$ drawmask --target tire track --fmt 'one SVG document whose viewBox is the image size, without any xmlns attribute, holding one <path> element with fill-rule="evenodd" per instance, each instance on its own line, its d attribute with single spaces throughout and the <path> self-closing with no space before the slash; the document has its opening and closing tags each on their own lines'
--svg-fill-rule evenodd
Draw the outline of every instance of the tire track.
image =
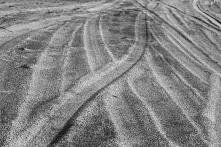
<svg viewBox="0 0 221 147">
<path fill-rule="evenodd" d="M 190 86 L 192 90 L 197 91 L 195 92 L 199 94 L 198 95 L 202 96 L 205 101 L 205 103 L 208 99 L 209 84 L 205 83 L 202 81 L 197 77 L 193 74 L 180 63 L 175 59 L 159 44 L 155 45 L 152 45 L 152 47 L 156 49 L 168 64 L 172 68 L 177 72 L 186 84 Z M 208 74 L 208 80 L 209 78 L 210 74 L 209 76 Z"/>
<path fill-rule="evenodd" d="M 209 133 L 211 141 L 211 147 L 219 147 L 221 143 L 221 130 L 220 132 L 221 127 L 220 123 L 221 123 L 220 109 L 219 107 L 221 103 L 220 96 L 221 98 L 220 89 L 221 85 L 220 76 L 216 74 L 212 74 L 210 78 L 211 85 L 210 92 L 210 97 L 208 105 L 204 112 L 204 116 L 208 118 L 211 122 L 210 126 L 209 127 Z"/>
<path fill-rule="evenodd" d="M 176 10 L 180 12 L 186 16 L 188 18 L 193 21 L 197 22 L 198 24 L 206 29 L 207 29 L 215 33 L 220 34 L 220 29 L 217 28 L 213 26 L 211 26 L 211 24 L 207 22 L 202 19 L 195 16 L 193 16 L 184 12 L 173 6 L 167 4 L 161 1 L 157 1 L 159 2 L 165 6 L 169 8 L 175 9 Z M 165 25 L 169 25 L 169 27 L 170 27 L 174 28 L 172 26 L 168 24 L 169 23 L 165 20 L 159 15 L 155 12 L 151 10 L 150 10 L 136 0 L 130 0 L 136 7 L 143 11 L 143 13 L 144 13 L 150 17 L 153 18 L 161 23 Z"/>
<path fill-rule="evenodd" d="M 47 38 L 50 38 L 51 32 L 52 34 L 55 28 L 54 27 L 51 31 L 51 28 L 46 28 L 48 29 L 39 30 L 36 32 L 31 32 L 25 35 L 25 37 L 23 41 L 19 40 L 15 45 L 13 41 L 11 46 L 9 43 L 11 42 L 6 43 L 5 48 L 6 50 L 8 46 L 8 54 L 7 51 L 2 50 L 3 54 L 8 58 L 10 58 L 10 61 L 6 62 L 1 62 L 1 73 L 2 75 L 0 84 L 1 90 L 6 90 L 8 91 L 7 95 L 6 93 L 1 93 L 1 100 L 2 104 L 0 106 L 1 111 L 5 110 L 4 118 L 7 120 L 7 123 L 3 124 L 1 122 L 0 126 L 1 126 L 8 129 L 7 131 L 1 129 L 0 132 L 5 135 L 4 136 L 5 138 L 1 138 L 4 137 L 0 135 L 0 142 L 4 143 L 12 122 L 12 120 L 16 119 L 18 109 L 21 104 L 21 102 L 25 99 L 28 88 L 29 82 L 31 78 L 33 70 L 32 69 L 33 64 L 36 62 L 39 55 L 45 48 L 48 43 L 47 40 L 44 39 L 46 43 L 44 45 L 40 46 L 34 46 L 33 42 L 29 42 L 31 41 L 27 38 L 40 38 L 37 42 L 41 43 L 42 40 L 44 35 L 43 34 L 47 32 L 48 34 Z M 36 50 L 29 52 L 26 48 L 30 49 L 34 48 Z M 27 58 L 22 57 L 27 55 Z M 4 106 L 3 110 L 2 110 L 2 106 Z M 0 144 L 1 147 L 1 143 Z"/>
<path fill-rule="evenodd" d="M 59 139 L 54 145 L 54 147 L 67 146 L 89 146 L 104 146 L 109 145 L 110 141 L 111 141 L 111 145 L 114 144 L 115 146 L 116 132 L 114 131 L 114 127 L 111 121 L 109 120 L 108 115 L 104 107 L 104 103 L 102 99 L 103 99 L 104 92 L 100 92 L 93 101 L 89 102 L 87 106 L 80 112 L 76 118 L 71 119 L 69 124 L 70 128 L 64 136 L 60 138 Z"/>
<path fill-rule="evenodd" d="M 93 72 L 102 68 L 102 67 L 112 61 L 111 60 L 111 59 L 107 52 L 105 50 L 102 44 L 102 46 L 101 47 L 101 42 L 99 42 L 100 36 L 99 36 L 100 34 L 98 28 L 98 24 L 100 16 L 95 16 L 86 21 L 84 28 L 84 47 L 86 51 L 89 65 L 90 65 L 92 73 Z"/>
<path fill-rule="evenodd" d="M 145 142 L 146 142 L 143 130 L 140 126 L 139 122 L 131 107 L 132 106 L 129 106 L 126 99 L 127 96 L 124 95 L 125 91 L 125 84 L 124 86 L 125 81 L 123 80 L 118 80 L 118 81 L 112 84 L 105 90 L 106 94 L 104 100 L 106 111 L 108 112 L 110 119 L 113 123 L 114 126 L 117 133 L 118 138 L 117 141 L 119 146 L 122 147 L 144 146 Z"/>
<path fill-rule="evenodd" d="M 197 63 L 196 64 L 202 68 L 204 68 L 204 71 L 209 72 L 211 71 L 207 70 L 206 69 L 206 68 L 202 62 L 197 58 L 195 56 L 191 54 L 187 48 L 191 48 L 193 46 L 188 46 L 180 41 L 179 40 L 179 39 L 174 37 L 174 36 L 167 32 L 165 32 L 166 35 L 169 40 L 170 41 L 179 49 L 183 52 L 184 52 L 184 54 L 190 58 L 192 58 L 193 61 Z"/>
<path fill-rule="evenodd" d="M 22 11 L 20 10 L 21 11 L 16 10 L 6 11 L 1 12 L 1 16 L 10 15 L 14 15 L 20 13 L 31 13 L 38 12 L 47 13 L 49 11 L 60 11 L 67 10 L 65 11 L 69 10 L 70 11 L 75 10 L 75 9 L 80 7 L 84 9 L 87 9 L 95 7 L 99 5 L 108 5 L 103 2 L 105 1 L 101 1 L 99 2 L 91 2 L 83 4 L 76 4 L 76 3 L 72 5 L 68 5 L 56 7 L 37 8 L 31 9 L 26 9 Z"/>
<path fill-rule="evenodd" d="M 211 23 L 218 28 L 219 28 L 220 31 L 221 28 L 221 23 L 220 25 L 221 22 L 220 21 L 213 18 L 202 10 L 198 4 L 199 0 L 193 0 L 192 3 L 193 8 L 202 15 L 207 18 L 210 22 Z"/>
<path fill-rule="evenodd" d="M 103 32 L 107 30 L 102 27 L 104 25 L 103 22 L 104 22 L 103 19 L 103 14 L 100 18 L 99 23 L 99 29 L 102 40 L 104 44 L 104 46 L 106 50 L 111 58 L 111 61 L 112 59 L 114 63 L 116 60 L 117 60 L 111 52 L 109 48 L 108 47 L 106 39 L 104 36 L 107 32 L 104 32 L 106 33 Z"/>
<path fill-rule="evenodd" d="M 168 138 L 166 133 L 163 128 L 162 124 L 159 117 L 156 114 L 152 108 L 153 104 L 150 103 L 154 103 L 149 100 L 150 99 L 155 99 L 157 101 L 159 98 L 152 96 L 149 98 L 150 97 L 145 97 L 141 96 L 139 92 L 136 89 L 135 82 L 141 75 L 143 71 L 137 67 L 136 70 L 137 71 L 133 74 L 129 75 L 127 81 L 130 88 L 135 95 L 136 95 L 137 99 L 139 99 L 145 107 L 147 110 L 149 114 L 151 119 L 153 122 L 157 130 L 160 135 L 161 136 L 168 142 L 171 147 L 180 147 L 175 142 Z M 150 87 L 149 86 L 145 86 L 145 91 L 152 93 L 155 90 L 149 90 Z M 147 80 L 148 82 L 150 81 L 148 80 Z M 150 84 L 149 82 L 148 84 Z M 148 131 L 147 129 L 146 131 Z M 151 102 L 148 102 L 149 101 Z"/>
<path fill-rule="evenodd" d="M 190 57 L 184 53 L 182 48 L 180 49 L 176 47 L 172 41 L 172 39 L 169 40 L 162 30 L 158 27 L 151 26 L 151 31 L 154 36 L 154 37 L 165 49 L 171 56 L 179 62 L 187 69 L 202 81 L 206 83 L 208 83 L 208 81 L 209 75 L 204 71 L 206 71 L 199 63 L 195 61 Z"/>
<path fill-rule="evenodd" d="M 221 59 L 220 61 L 221 55 L 221 54 L 220 50 L 217 49 L 206 36 L 198 26 L 189 25 L 189 27 L 183 27 L 183 25 L 182 24 L 178 24 L 177 20 L 175 18 L 177 18 L 172 10 L 168 10 L 168 18 L 172 20 L 171 21 L 174 25 L 175 23 L 176 29 L 178 29 L 180 31 L 191 40 L 195 40 L 193 42 L 198 46 L 199 50 L 205 53 L 211 58 L 218 63 L 221 64 Z M 192 32 L 193 33 L 188 33 L 188 32 Z M 193 29 L 188 29 L 191 28 Z"/>
<path fill-rule="evenodd" d="M 103 36 L 110 51 L 117 60 L 119 60 L 125 55 L 128 53 L 128 48 L 132 46 L 134 43 L 134 26 L 135 18 L 137 17 L 137 13 L 136 11 L 122 10 L 124 11 L 116 9 L 114 11 L 107 15 L 104 15 L 100 18 L 104 21 L 102 23 L 103 33 L 104 35 Z"/>
<path fill-rule="evenodd" d="M 123 54 L 117 50 L 121 50 L 119 51 L 123 50 L 119 47 L 117 46 L 120 46 L 120 34 L 119 27 L 120 23 L 118 19 L 120 19 L 119 16 L 112 18 L 112 16 L 107 15 L 103 15 L 103 18 L 101 15 L 101 19 L 105 21 L 102 23 L 102 27 L 104 31 L 102 32 L 103 36 L 108 48 L 109 48 L 110 52 L 110 54 L 112 54 L 115 59 L 120 60 L 118 59 L 124 55 L 125 54 Z M 114 18 L 114 23 L 112 22 L 113 20 Z"/>
<path fill-rule="evenodd" d="M 162 54 L 158 54 L 162 56 L 166 64 L 167 66 L 168 64 L 168 68 L 169 66 L 171 70 L 180 80 L 180 84 L 181 82 L 184 86 L 186 90 L 187 89 L 195 94 L 198 99 L 195 99 L 195 102 L 200 105 L 205 104 L 207 102 L 207 98 L 203 97 L 208 95 L 204 95 L 204 96 L 199 92 L 198 91 L 198 90 L 191 85 L 182 75 L 182 73 L 181 73 L 174 68 L 172 64 L 171 66 L 171 63 L 167 61 L 163 55 Z M 158 50 L 157 53 L 159 53 Z M 153 48 L 152 46 L 151 48 Z"/>
<path fill-rule="evenodd" d="M 184 20 L 185 16 L 186 15 L 181 14 L 176 10 L 173 11 L 173 10 L 169 8 L 165 8 L 164 10 L 166 11 L 167 15 L 166 15 L 168 19 L 168 21 L 169 19 L 171 23 L 178 28 L 183 28 L 183 30 L 188 30 L 188 25 L 186 21 Z"/>
<path fill-rule="evenodd" d="M 197 123 L 199 119 L 198 117 L 200 117 L 204 118 L 199 114 L 201 113 L 203 109 L 203 105 L 200 105 L 195 102 L 194 103 L 194 99 L 197 99 L 197 97 L 187 89 L 179 82 L 178 83 L 179 79 L 171 70 L 169 66 L 164 63 L 160 56 L 156 54 L 153 50 L 154 49 L 150 49 L 145 56 L 148 63 L 157 81 L 161 86 L 168 93 L 175 103 L 179 106 L 183 113 L 192 125 L 197 131 L 198 133 L 202 135 L 205 131 L 204 127 L 201 122 Z"/>
<path fill-rule="evenodd" d="M 171 146 L 181 146 L 185 145 L 200 146 L 204 146 L 206 145 L 203 141 L 201 137 L 197 134 L 195 129 L 184 115 L 180 110 L 180 109 L 174 102 L 166 92 L 160 86 L 155 80 L 147 64 L 142 67 L 136 66 L 137 69 L 133 71 L 135 73 L 131 73 L 128 78 L 128 82 L 133 92 L 146 108 L 159 132 L 162 137 L 168 141 Z M 187 136 L 191 136 L 191 139 L 189 137 Z"/>
<path fill-rule="evenodd" d="M 62 71 L 63 71 L 62 76 L 63 77 L 61 89 L 63 89 L 60 91 L 64 92 L 76 83 L 80 78 L 84 76 L 90 72 L 86 56 L 84 50 L 83 45 L 83 41 L 82 32 L 83 24 L 79 24 L 73 33 L 72 36 L 72 40 L 71 40 L 66 48 L 67 48 L 66 55 L 63 56 L 65 56 L 64 63 Z"/>
<path fill-rule="evenodd" d="M 58 97 L 60 93 L 59 89 L 60 87 L 59 80 L 60 82 L 60 63 L 63 53 L 63 48 L 69 36 L 72 29 L 69 25 L 64 25 L 64 26 L 58 29 L 53 36 L 48 46 L 39 58 L 37 63 L 34 67 L 31 80 L 30 82 L 28 94 L 24 102 L 20 107 L 18 111 L 18 115 L 17 119 L 13 122 L 11 133 L 9 137 L 9 142 L 13 140 L 15 136 L 20 136 L 16 133 L 22 133 L 22 130 L 29 125 L 33 123 L 34 122 L 30 122 L 30 118 L 35 117 L 39 113 L 37 109 L 42 109 L 41 107 L 44 101 L 45 102 L 50 101 L 56 97 Z M 13 144 L 8 145 L 13 147 Z"/>
<path fill-rule="evenodd" d="M 221 41 L 219 40 L 221 40 L 220 36 L 208 30 L 202 29 L 200 29 L 204 35 L 210 42 L 214 47 L 215 45 L 215 48 L 219 51 L 221 51 Z"/>
<path fill-rule="evenodd" d="M 92 76 L 89 81 L 94 81 L 89 83 L 84 86 L 79 85 L 68 91 L 60 96 L 58 103 L 52 108 L 49 116 L 44 116 L 39 120 L 38 120 L 23 133 L 22 133 L 20 137 L 13 141 L 11 143 L 10 147 L 17 146 L 19 145 L 24 147 L 27 146 L 33 146 L 37 144 L 39 147 L 46 146 L 52 142 L 56 141 L 59 136 L 63 133 L 62 128 L 66 126 L 68 121 L 74 114 L 79 113 L 86 103 L 98 93 L 123 75 L 135 65 L 140 59 L 144 52 L 145 38 L 141 37 L 147 37 L 143 33 L 143 29 L 145 29 L 143 25 L 137 24 L 136 31 L 136 39 L 137 41 L 134 46 L 129 49 L 130 51 L 128 55 L 120 61 L 111 66 L 108 70 L 99 74 Z M 97 80 L 91 80 L 95 78 Z"/>
<path fill-rule="evenodd" d="M 132 51 L 137 50 L 139 50 L 139 47 L 144 47 L 146 44 L 146 31 L 143 31 L 143 30 L 146 30 L 146 23 L 143 21 L 144 17 L 142 13 L 140 13 L 137 17 L 136 21 L 135 28 L 137 27 L 137 29 L 135 29 L 135 37 L 136 35 L 135 44 L 131 47 L 129 49 L 128 54 L 123 57 L 122 60 L 118 61 L 117 62 L 108 64 L 107 66 L 100 70 L 94 75 L 89 75 L 84 78 L 81 78 L 83 79 L 79 81 L 79 85 L 82 85 L 78 87 L 76 87 L 76 92 L 80 91 L 92 83 L 93 83 L 99 80 L 100 78 L 101 77 L 119 65 L 120 65 L 125 62 L 128 62 L 129 65 L 131 59 L 132 61 L 136 60 L 134 59 L 135 55 L 132 53 L 137 53 Z M 90 77 L 93 76 L 93 78 Z M 143 29 L 142 31 L 141 30 L 142 29 Z"/>
<path fill-rule="evenodd" d="M 45 19 L 46 20 L 41 20 L 36 22 L 32 22 L 27 24 L 20 24 L 11 26 L 6 29 L 8 29 L 12 31 L 12 33 L 5 32 L 1 32 L 0 35 L 0 45 L 4 43 L 5 42 L 12 40 L 12 39 L 21 35 L 25 34 L 29 32 L 34 31 L 56 25 L 60 23 L 60 24 L 65 21 L 68 21 L 74 18 L 74 16 L 58 16 L 60 17 Z"/>
<path fill-rule="evenodd" d="M 9 81 L 13 79 L 9 76 L 14 74 L 11 74 L 15 72 L 11 71 L 9 71 L 14 69 L 18 73 L 22 72 L 19 68 L 21 69 L 23 65 L 26 65 L 31 68 L 29 70 L 27 67 L 28 71 L 32 69 L 32 67 L 35 63 L 39 55 L 44 49 L 47 45 L 50 38 L 51 33 L 53 33 L 55 28 L 47 28 L 47 29 L 36 31 L 38 32 L 34 32 L 26 34 L 25 33 L 25 38 L 22 37 L 23 40 L 18 39 L 20 40 L 14 42 L 14 39 L 11 45 L 10 42 L 8 42 L 2 46 L 2 51 L 1 56 L 5 58 L 8 61 L 3 61 L 2 67 L 7 67 L 8 65 L 8 68 L 2 69 L 2 73 L 4 73 L 1 78 L 5 77 L 3 81 L 0 83 L 1 87 L 5 87 L 2 85 L 7 85 L 7 82 L 10 83 Z M 36 41 L 38 40 L 33 41 L 29 39 L 31 38 L 35 38 L 44 39 L 44 41 L 40 40 Z M 43 37 L 46 32 L 47 40 Z M 12 81 L 13 85 L 17 83 Z"/>
<path fill-rule="evenodd" d="M 167 7 L 168 8 L 170 8 L 178 11 L 183 14 L 191 20 L 196 22 L 203 27 L 210 30 L 215 32 L 219 34 L 220 32 L 220 28 L 213 24 L 213 21 L 212 23 L 210 19 L 208 22 L 208 18 L 204 16 L 203 18 L 201 17 L 202 18 L 192 15 L 194 14 L 189 14 L 181 10 L 174 6 L 173 6 L 161 1 L 159 1 L 159 3 Z M 190 5 L 194 8 L 196 6 L 192 5 Z M 206 20 L 204 19 L 205 17 L 206 19 Z"/>
<path fill-rule="evenodd" d="M 168 26 L 162 26 L 163 30 L 168 33 L 171 34 L 174 38 L 178 38 L 180 43 L 185 45 L 186 46 L 187 46 L 188 51 L 200 61 L 203 65 L 207 67 L 207 69 L 208 69 L 216 73 L 221 75 L 221 66 L 219 65 L 206 54 L 200 50 L 198 46 L 192 41 L 185 36 L 172 29 Z"/>
<path fill-rule="evenodd" d="M 215 24 L 218 23 L 220 27 L 221 19 L 219 18 L 219 14 L 218 16 L 217 13 L 212 12 L 209 10 L 205 10 L 205 8 L 202 8 L 204 7 L 200 4 L 199 0 L 197 5 L 200 11 L 209 17 L 211 17 L 209 18 L 213 20 L 209 20 L 211 21 L 209 22 L 214 21 Z"/>
</svg>

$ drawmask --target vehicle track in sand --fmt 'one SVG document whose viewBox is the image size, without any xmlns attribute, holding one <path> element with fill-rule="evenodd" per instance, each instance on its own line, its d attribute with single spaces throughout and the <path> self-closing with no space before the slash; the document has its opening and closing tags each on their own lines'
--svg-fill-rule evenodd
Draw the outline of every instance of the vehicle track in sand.
<svg viewBox="0 0 221 147">
<path fill-rule="evenodd" d="M 9 146 L 17 145 L 21 142 L 20 146 L 30 146 L 27 144 L 31 143 L 33 146 L 36 140 L 39 146 L 43 146 L 49 143 L 50 139 L 48 138 L 46 143 L 44 141 L 45 137 L 52 137 L 51 135 L 45 135 L 49 133 L 51 134 L 54 126 L 50 126 L 55 122 L 58 121 L 61 123 L 58 127 L 58 130 L 62 128 L 62 123 L 64 126 L 66 121 L 73 115 L 75 111 L 78 111 L 81 106 L 88 101 L 87 99 L 91 98 L 96 93 L 117 79 L 123 74 L 135 65 L 140 58 L 144 51 L 145 39 L 141 38 L 146 35 L 142 31 L 147 25 L 143 24 L 139 17 L 138 22 L 135 28 L 136 32 L 136 41 L 135 45 L 130 48 L 128 53 L 125 57 L 118 61 L 109 64 L 103 69 L 97 70 L 92 69 L 86 77 L 81 79 L 76 85 L 65 92 L 60 94 L 58 99 L 58 104 L 55 104 L 50 111 L 50 114 L 45 115 L 42 119 L 42 114 L 40 114 L 39 118 L 35 118 L 33 126 L 31 124 L 30 128 L 26 126 L 30 112 L 34 109 L 35 112 L 37 108 L 36 105 L 40 105 L 44 101 L 51 101 L 50 98 L 56 97 L 60 93 L 53 93 L 57 91 L 55 86 L 59 84 L 55 84 L 49 85 L 45 83 L 48 88 L 42 86 L 43 83 L 39 83 L 41 81 L 44 82 L 45 77 L 37 78 L 33 72 L 33 79 L 40 80 L 39 82 L 35 81 L 34 83 L 38 83 L 40 87 L 29 94 L 34 94 L 36 90 L 40 92 L 39 88 L 48 92 L 49 88 L 54 89 L 49 93 L 54 94 L 50 96 L 47 94 L 40 99 L 36 99 L 28 98 L 28 100 L 20 106 L 20 116 L 13 122 L 15 130 L 19 132 L 19 133 L 23 132 L 19 138 L 18 136 L 18 141 Z M 48 48 L 43 52 L 35 68 L 50 73 L 50 71 L 55 74 L 60 62 L 57 58 L 63 56 L 63 49 L 66 38 L 65 36 L 70 37 L 69 33 L 64 31 L 67 27 L 67 31 L 71 31 L 69 25 L 63 27 L 55 33 L 50 42 Z M 95 46 L 97 37 L 91 37 L 89 36 L 90 42 L 93 38 L 92 49 L 94 44 Z M 56 115 L 60 112 L 67 114 L 57 118 L 59 120 L 56 120 Z M 94 54 L 87 54 L 87 60 L 90 55 L 92 58 L 98 58 Z M 64 111 L 65 108 L 74 109 L 69 113 Z M 51 75 L 55 82 L 59 81 L 55 76 Z M 94 26 L 94 23 L 90 23 L 88 27 Z M 89 38 L 86 36 L 82 37 L 87 40 Z M 32 135 L 31 136 L 30 132 L 37 133 Z M 19 127 L 21 126 L 21 131 L 18 131 Z M 41 75 L 43 76 L 47 75 L 42 73 Z M 40 94 L 41 93 L 36 93 L 36 96 Z M 11 134 L 15 134 L 13 130 Z M 23 144 L 21 140 L 25 141 Z M 100 48 L 103 49 L 105 52 L 105 48 Z M 48 100 L 44 97 L 47 96 Z M 88 29 L 86 26 L 84 29 Z M 36 84 L 32 85 L 36 87 Z M 37 130 L 40 130 L 39 134 Z M 42 94 L 45 93 L 41 91 Z M 51 84 L 51 80 L 49 78 Z M 30 125 L 30 121 L 28 125 Z M 24 132 L 22 130 L 25 129 Z M 91 34 L 84 34 L 89 35 Z M 99 50 L 98 48 L 95 49 Z"/>
<path fill-rule="evenodd" d="M 221 56 L 220 43 L 219 20 L 211 13 L 204 11 L 197 1 L 187 4 L 186 8 L 191 10 L 183 12 L 180 6 L 176 7 L 161 1 L 148 3 L 134 0 L 118 1 L 104 1 L 92 2 L 74 5 L 64 5 L 47 8 L 23 9 L 24 20 L 8 24 L 6 28 L 12 32 L 0 31 L 0 100 L 4 101 L 0 107 L 1 111 L 0 130 L 4 135 L 0 137 L 0 146 L 16 147 L 75 146 L 95 145 L 127 147 L 140 146 L 170 146 L 174 147 L 189 146 L 218 146 L 220 142 L 220 96 Z M 21 13 L 20 11 L 5 11 L 1 15 L 14 17 Z M 100 117 L 95 122 L 94 117 Z"/>
</svg>

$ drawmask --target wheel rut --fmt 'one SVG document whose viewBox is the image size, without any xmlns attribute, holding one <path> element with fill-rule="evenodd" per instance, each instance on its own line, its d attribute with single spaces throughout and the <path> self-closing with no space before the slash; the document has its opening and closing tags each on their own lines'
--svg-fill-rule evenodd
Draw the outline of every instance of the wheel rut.
<svg viewBox="0 0 221 147">
<path fill-rule="evenodd" d="M 23 115 L 29 111 L 18 113 L 23 116 L 17 118 L 17 122 L 23 122 L 22 124 L 14 123 L 20 125 L 18 126 L 15 125 L 15 130 L 21 134 L 18 138 L 11 142 L 10 146 L 15 146 L 19 144 L 21 146 L 34 146 L 36 143 L 40 146 L 48 146 L 55 136 L 56 139 L 56 134 L 62 131 L 62 129 L 66 124 L 70 118 L 74 116 L 81 111 L 82 107 L 89 101 L 99 92 L 112 83 L 128 72 L 141 58 L 144 53 L 145 39 L 146 35 L 142 30 L 146 28 L 146 24 L 141 21 L 144 16 L 141 15 L 137 17 L 135 35 L 136 39 L 136 43 L 129 49 L 129 53 L 121 60 L 113 63 L 113 62 L 104 67 L 105 69 L 98 70 L 91 74 L 90 74 L 79 80 L 75 86 L 68 89 L 63 93 L 61 93 L 59 97 L 54 103 L 55 103 L 49 113 L 43 114 L 33 120 L 32 125 L 25 123 L 27 115 Z M 52 59 L 62 55 L 62 50 L 58 49 L 64 45 L 61 44 L 65 41 L 63 34 L 67 36 L 64 29 L 62 28 L 56 32 L 58 37 L 53 37 L 49 45 L 49 47 L 41 56 L 45 58 L 39 58 L 39 64 L 37 64 L 36 69 L 43 70 L 44 69 L 48 72 L 51 70 L 56 69 L 56 66 L 60 66 Z M 30 102 L 26 102 L 27 106 L 31 106 L 29 109 L 31 110 L 33 106 L 37 103 L 42 102 L 39 98 L 36 102 L 36 99 L 29 99 Z M 21 110 L 27 110 L 24 103 L 22 107 L 21 105 Z M 58 93 L 52 96 L 48 97 L 50 102 L 50 97 L 55 97 L 60 94 Z M 25 129 L 25 130 L 20 132 L 18 128 Z M 49 85 L 48 84 L 49 88 L 54 88 Z M 69 31 L 69 27 L 67 27 L 67 31 Z M 39 80 L 43 78 L 37 78 Z M 48 58 L 45 57 L 48 55 Z M 55 86 L 58 84 L 54 84 Z M 41 89 L 44 90 L 45 88 Z"/>
</svg>

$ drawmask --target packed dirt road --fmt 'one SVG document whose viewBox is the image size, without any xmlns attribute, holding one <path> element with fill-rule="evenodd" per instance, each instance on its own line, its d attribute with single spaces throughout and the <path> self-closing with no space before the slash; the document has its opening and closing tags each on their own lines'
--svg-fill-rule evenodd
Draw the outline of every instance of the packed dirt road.
<svg viewBox="0 0 221 147">
<path fill-rule="evenodd" d="M 88 0 L 82 1 L 71 0 L 67 1 L 56 0 L 34 1 L 21 1 L 11 0 L 6 2 L 0 0 L 0 128 L 0 146 L 11 147 L 116 147 L 199 147 L 221 147 L 221 84 L 220 80 L 221 72 L 221 9 L 221 2 L 217 1 L 195 0 L 184 0 L 180 1 L 162 0 L 149 1 L 141 0 L 119 0 L 112 1 L 102 0 L 92 1 Z"/>
</svg>

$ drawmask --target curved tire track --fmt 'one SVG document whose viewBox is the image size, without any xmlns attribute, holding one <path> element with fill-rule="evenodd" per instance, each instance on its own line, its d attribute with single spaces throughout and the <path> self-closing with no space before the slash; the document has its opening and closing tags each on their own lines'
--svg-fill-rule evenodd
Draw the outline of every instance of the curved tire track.
<svg viewBox="0 0 221 147">
<path fill-rule="evenodd" d="M 56 134 L 62 131 L 62 129 L 66 124 L 71 117 L 79 111 L 85 104 L 88 101 L 101 91 L 106 87 L 122 76 L 136 64 L 141 58 L 144 52 L 145 39 L 145 35 L 142 30 L 146 28 L 146 24 L 140 24 L 140 17 L 138 17 L 136 31 L 136 42 L 133 47 L 130 48 L 130 52 L 120 61 L 115 63 L 106 70 L 93 76 L 89 78 L 90 82 L 82 85 L 82 83 L 64 93 L 59 99 L 56 105 L 55 104 L 49 115 L 43 116 L 38 120 L 24 132 L 16 140 L 12 140 L 10 147 L 15 147 L 19 145 L 22 147 L 28 146 L 33 146 L 37 145 L 41 147 L 49 145 L 52 140 L 53 143 L 53 138 L 56 138 Z"/>
<path fill-rule="evenodd" d="M 194 60 L 183 52 L 182 49 L 177 48 L 174 44 L 175 43 L 168 43 L 170 42 L 169 38 L 167 38 L 164 34 L 163 30 L 162 30 L 158 27 L 151 26 L 151 31 L 153 34 L 155 38 L 165 49 L 166 50 L 178 61 L 187 69 L 191 72 L 197 77 L 203 81 L 203 82 L 208 83 L 208 81 L 209 75 L 205 72 L 205 68 L 202 67 L 198 62 Z"/>
<path fill-rule="evenodd" d="M 60 71 L 61 66 L 60 63 L 62 59 L 63 52 L 63 48 L 66 42 L 66 39 L 68 39 L 71 31 L 72 31 L 72 27 L 68 25 L 64 25 L 64 26 L 58 29 L 55 33 L 51 39 L 47 48 L 41 54 L 41 55 L 38 60 L 36 65 L 34 67 L 27 96 L 22 104 L 19 108 L 18 112 L 18 116 L 14 122 L 13 120 L 13 123 L 9 138 L 9 141 L 13 140 L 15 135 L 15 137 L 25 129 L 27 125 L 29 125 L 33 123 L 30 117 L 34 117 L 32 113 L 36 113 L 41 105 L 45 102 L 52 101 L 50 100 L 59 95 L 60 85 L 59 83 Z"/>
<path fill-rule="evenodd" d="M 148 49 L 147 53 L 145 56 L 150 67 L 157 81 L 161 86 L 170 96 L 177 105 L 179 106 L 183 113 L 189 121 L 198 132 L 199 134 L 203 135 L 204 129 L 204 127 L 196 123 L 197 121 L 196 117 L 197 117 L 202 110 L 203 106 L 204 105 L 197 104 L 195 101 L 196 98 L 197 100 L 197 96 L 193 94 L 187 89 L 179 81 L 178 83 L 179 79 L 163 61 L 159 55 L 153 50 L 155 49 Z"/>
<path fill-rule="evenodd" d="M 100 17 L 101 16 L 94 16 L 86 21 L 84 28 L 84 47 L 86 51 L 88 60 L 88 65 L 89 63 L 92 72 L 94 72 L 97 70 L 102 68 L 102 67 L 112 61 L 109 55 L 106 51 L 104 47 L 99 41 L 101 39 L 100 37 L 98 25 L 100 24 L 98 24 Z"/>
</svg>

